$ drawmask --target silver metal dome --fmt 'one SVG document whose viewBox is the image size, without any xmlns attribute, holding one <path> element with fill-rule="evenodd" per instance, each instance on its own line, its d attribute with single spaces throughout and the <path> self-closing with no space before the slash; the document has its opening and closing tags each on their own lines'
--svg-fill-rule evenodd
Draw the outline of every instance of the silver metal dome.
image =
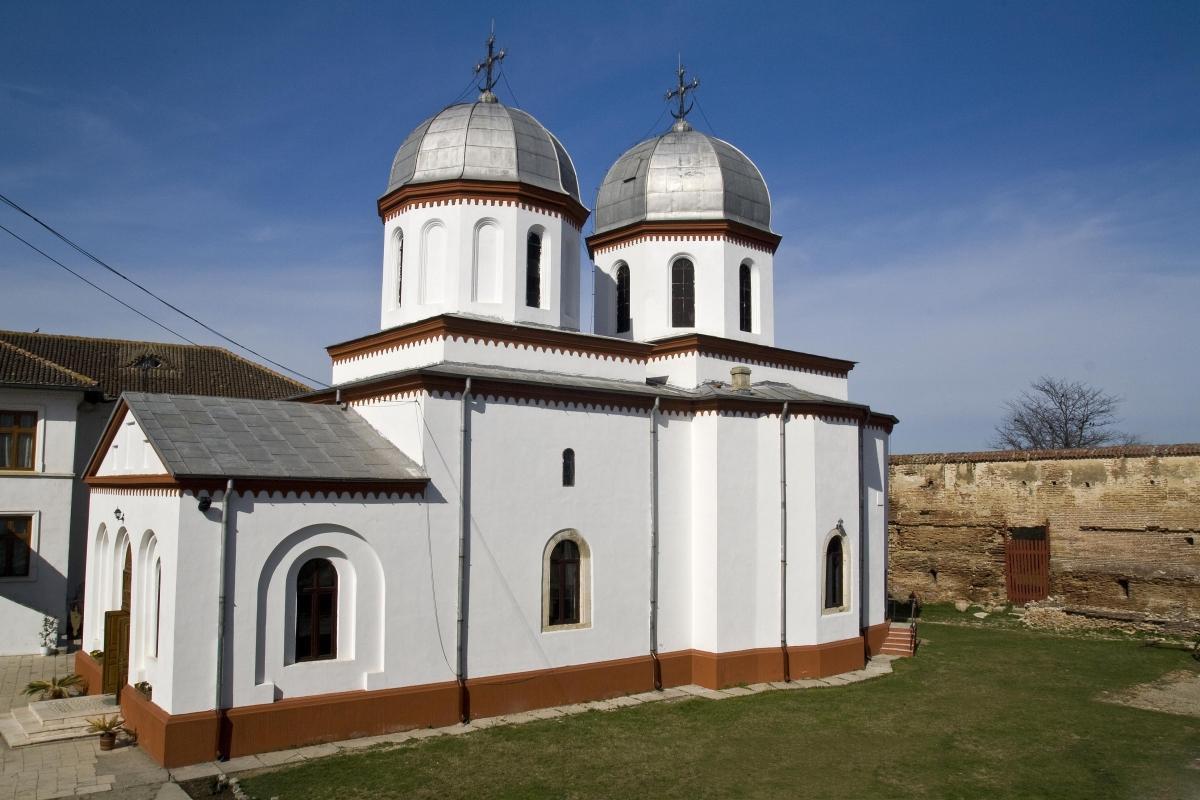
<svg viewBox="0 0 1200 800">
<path fill-rule="evenodd" d="M 606 175 L 598 193 L 595 212 L 595 232 L 600 233 L 642 221 L 731 220 L 770 232 L 771 206 L 767 186 L 757 167 L 734 145 L 695 130 L 685 123 L 677 124 L 669 132 L 635 145 L 618 159 Z"/>
<path fill-rule="evenodd" d="M 566 194 L 581 202 L 576 173 L 571 159 L 557 138 L 528 113 L 493 101 L 481 101 L 450 106 L 420 124 L 405 140 L 395 156 L 387 188 L 388 193 L 404 185 L 458 179 L 519 182 Z"/>
</svg>

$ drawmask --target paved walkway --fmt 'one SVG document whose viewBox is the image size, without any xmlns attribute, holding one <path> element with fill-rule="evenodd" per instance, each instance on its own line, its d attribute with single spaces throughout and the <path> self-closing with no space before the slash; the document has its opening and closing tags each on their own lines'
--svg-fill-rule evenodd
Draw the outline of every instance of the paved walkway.
<svg viewBox="0 0 1200 800">
<path fill-rule="evenodd" d="M 104 798 L 128 798 L 132 800 L 153 800 L 170 775 L 136 747 L 124 747 L 100 754 L 97 737 L 9 749 L 0 739 L 0 800 L 46 800 L 105 792 Z M 27 705 L 30 699 L 22 694 L 25 685 L 32 680 L 71 673 L 74 656 L 62 655 L 54 656 L 0 656 L 0 714 L 8 714 L 12 708 Z"/>
</svg>

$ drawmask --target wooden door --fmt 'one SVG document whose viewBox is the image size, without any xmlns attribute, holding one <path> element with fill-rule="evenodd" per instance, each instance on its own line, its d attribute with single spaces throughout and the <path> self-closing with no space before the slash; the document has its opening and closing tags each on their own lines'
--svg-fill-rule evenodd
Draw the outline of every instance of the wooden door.
<svg viewBox="0 0 1200 800">
<path fill-rule="evenodd" d="M 1016 604 L 1045 599 L 1049 594 L 1049 545 L 1046 527 L 1032 527 L 1010 528 L 1006 540 L 1005 552 L 1006 586 L 1009 601 Z"/>
<path fill-rule="evenodd" d="M 106 611 L 105 619 L 104 652 L 102 674 L 102 691 L 107 694 L 116 694 L 124 687 L 128 676 L 130 615 L 127 610 Z"/>
</svg>

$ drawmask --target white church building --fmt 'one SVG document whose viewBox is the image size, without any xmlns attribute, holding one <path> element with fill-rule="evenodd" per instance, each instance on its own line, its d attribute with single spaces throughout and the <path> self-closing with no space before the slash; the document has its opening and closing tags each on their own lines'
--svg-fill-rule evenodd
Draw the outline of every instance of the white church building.
<svg viewBox="0 0 1200 800">
<path fill-rule="evenodd" d="M 774 343 L 773 256 L 778 245 L 766 181 L 740 149 L 689 126 L 681 69 L 678 113 L 673 127 L 619 155 L 598 191 L 593 233 L 580 243 L 587 218 L 572 160 L 561 142 L 529 114 L 495 100 L 490 56 L 479 100 L 447 107 L 424 121 L 400 144 L 379 206 L 384 241 L 380 330 L 330 347 L 333 388 L 285 401 L 125 393 L 86 472 L 91 494 L 84 644 L 76 665 L 95 691 L 120 689 L 124 716 L 146 752 L 169 766 L 689 684 L 715 687 L 834 674 L 860 668 L 886 633 L 886 458 L 894 418 L 848 398 L 849 361 L 779 348 Z M 595 308 L 580 309 L 581 243 L 593 259 Z M 590 311 L 594 334 L 579 330 Z"/>
</svg>

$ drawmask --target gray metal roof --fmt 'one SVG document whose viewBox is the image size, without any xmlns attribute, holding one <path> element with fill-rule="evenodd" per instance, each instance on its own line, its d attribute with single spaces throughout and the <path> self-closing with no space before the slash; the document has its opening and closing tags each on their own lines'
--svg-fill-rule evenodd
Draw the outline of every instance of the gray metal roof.
<svg viewBox="0 0 1200 800">
<path fill-rule="evenodd" d="M 386 482 L 427 478 L 422 468 L 381 435 L 354 411 L 334 405 L 318 405 L 296 402 L 163 394 L 127 393 L 121 396 L 172 476 L 198 478 L 291 479 L 331 481 Z"/>
<path fill-rule="evenodd" d="M 581 203 L 576 172 L 570 157 L 556 137 L 526 112 L 495 102 L 479 102 L 451 105 L 420 124 L 403 142 L 394 159 L 387 188 L 389 193 L 404 185 L 458 179 L 521 182 L 569 195 Z"/>
<path fill-rule="evenodd" d="M 754 163 L 734 146 L 722 140 L 684 126 L 683 130 L 672 130 L 634 146 L 619 158 L 605 176 L 598 193 L 595 212 L 595 232 L 600 233 L 642 221 L 731 220 L 770 232 L 771 211 L 770 196 L 764 179 Z"/>
</svg>

